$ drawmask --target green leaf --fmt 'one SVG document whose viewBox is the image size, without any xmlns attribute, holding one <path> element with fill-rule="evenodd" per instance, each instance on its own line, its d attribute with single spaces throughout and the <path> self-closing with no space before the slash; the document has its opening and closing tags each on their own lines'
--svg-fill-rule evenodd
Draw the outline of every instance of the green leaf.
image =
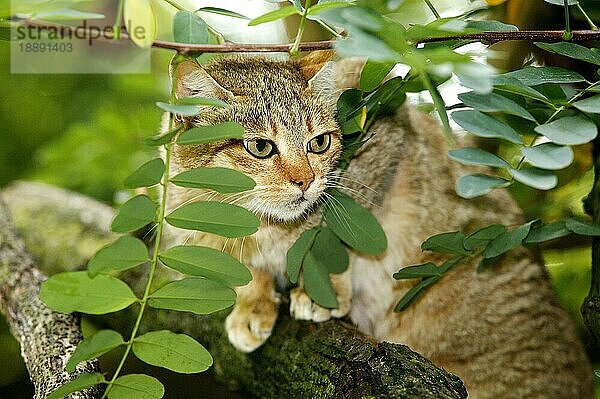
<svg viewBox="0 0 600 399">
<path fill-rule="evenodd" d="M 56 311 L 63 313 L 81 312 L 91 314 L 104 314 L 118 311 L 124 309 L 138 300 L 127 284 L 117 278 L 106 275 L 99 275 L 92 279 L 88 275 L 86 271 L 77 272 L 65 272 L 54 275 L 42 284 L 40 291 L 40 297 L 46 305 Z"/>
<path fill-rule="evenodd" d="M 533 223 L 538 221 L 534 220 L 512 230 L 502 233 L 492 240 L 488 244 L 483 252 L 483 258 L 489 259 L 497 257 L 515 248 L 520 245 L 528 234 Z"/>
<path fill-rule="evenodd" d="M 167 284 L 150 295 L 148 303 L 151 307 L 157 308 L 191 312 L 197 314 L 209 314 L 232 306 L 235 302 L 236 294 L 233 290 L 217 282 L 200 278 L 186 278 L 188 279 L 178 280 Z"/>
<path fill-rule="evenodd" d="M 531 147 L 523 147 L 521 151 L 527 161 L 532 165 L 539 168 L 553 170 L 563 169 L 571 164 L 575 158 L 572 149 L 567 146 L 561 146 L 551 143 L 544 143 Z"/>
<path fill-rule="evenodd" d="M 309 252 L 319 231 L 319 228 L 314 228 L 304 231 L 289 249 L 286 256 L 287 262 L 287 269 L 286 269 L 288 277 L 291 283 L 296 284 L 305 258 Z"/>
<path fill-rule="evenodd" d="M 105 274 L 111 271 L 121 271 L 129 269 L 148 261 L 148 252 L 147 248 L 143 242 L 135 237 L 127 236 L 122 236 L 112 243 L 104 247 L 97 252 L 88 263 L 88 275 L 92 278 L 101 273 Z"/>
<path fill-rule="evenodd" d="M 595 95 L 593 96 L 573 103 L 573 106 L 583 112 L 598 114 L 600 113 L 600 95 Z"/>
<path fill-rule="evenodd" d="M 551 223 L 538 228 L 532 228 L 526 238 L 523 242 L 526 244 L 535 244 L 551 240 L 569 235 L 571 231 L 567 229 L 565 221 L 559 221 L 557 222 Z"/>
<path fill-rule="evenodd" d="M 79 375 L 72 380 L 58 387 L 57 389 L 47 396 L 47 399 L 59 399 L 63 398 L 72 393 L 106 382 L 104 376 L 98 372 L 93 373 L 84 373 Z"/>
<path fill-rule="evenodd" d="M 493 225 L 487 226 L 474 232 L 467 236 L 464 240 L 463 245 L 466 249 L 471 251 L 481 246 L 486 245 L 501 234 L 507 231 L 505 226 L 496 224 L 497 225 Z"/>
<path fill-rule="evenodd" d="M 400 312 L 404 310 L 411 304 L 430 286 L 436 282 L 442 277 L 439 276 L 433 276 L 425 279 L 410 289 L 402 298 L 396 306 L 394 312 Z"/>
<path fill-rule="evenodd" d="M 330 2 L 325 2 L 314 5 L 307 9 L 307 16 L 312 16 L 317 15 L 323 12 L 334 8 L 338 8 L 352 6 L 353 4 L 346 1 L 328 1 Z"/>
<path fill-rule="evenodd" d="M 223 15 L 240 19 L 244 19 L 249 20 L 251 19 L 243 15 L 233 11 L 215 7 L 202 7 L 195 11 L 198 12 L 206 12 L 216 14 Z"/>
<path fill-rule="evenodd" d="M 252 276 L 248 268 L 228 254 L 211 248 L 198 246 L 175 246 L 167 250 L 159 255 L 160 260 L 167 266 L 182 273 L 193 276 L 204 277 L 221 283 L 228 286 L 242 286 L 247 284 L 252 280 Z"/>
<path fill-rule="evenodd" d="M 552 102 L 545 96 L 538 91 L 524 84 L 518 80 L 511 77 L 502 75 L 498 75 L 493 78 L 494 89 L 499 91 L 511 93 L 516 94 L 543 102 L 547 104 L 552 104 Z"/>
<path fill-rule="evenodd" d="M 467 131 L 479 137 L 503 139 L 516 144 L 522 144 L 522 139 L 512 127 L 496 119 L 481 112 L 473 110 L 468 110 L 464 111 L 457 111 L 451 114 L 454 121 Z"/>
<path fill-rule="evenodd" d="M 337 308 L 339 305 L 329 277 L 328 272 L 322 263 L 309 254 L 304 260 L 303 267 L 304 288 L 313 301 L 319 305 L 326 308 Z"/>
<path fill-rule="evenodd" d="M 600 65 L 600 54 L 597 53 L 584 46 L 570 42 L 546 43 L 535 42 L 534 44 L 538 47 L 550 52 L 587 62 L 597 65 Z"/>
<path fill-rule="evenodd" d="M 156 23 L 155 17 L 150 0 L 126 0 L 124 3 L 123 14 L 123 18 L 127 23 L 127 28 L 132 41 L 141 48 L 150 48 L 157 34 Z"/>
<path fill-rule="evenodd" d="M 124 186 L 128 188 L 149 187 L 160 183 L 165 167 L 163 160 L 158 157 L 143 164 L 124 181 Z"/>
<path fill-rule="evenodd" d="M 332 191 L 332 197 L 327 203 L 324 217 L 327 224 L 339 238 L 351 247 L 365 254 L 379 254 L 384 252 L 387 247 L 387 239 L 383 230 L 379 223 L 372 213 L 357 203 L 350 197 L 337 191 Z"/>
<path fill-rule="evenodd" d="M 177 100 L 177 105 L 192 105 L 207 106 L 223 108 L 230 108 L 229 104 L 221 100 L 216 98 L 206 97 L 182 97 Z"/>
<path fill-rule="evenodd" d="M 254 180 L 242 173 L 232 169 L 220 167 L 209 168 L 207 167 L 202 167 L 183 172 L 175 176 L 170 180 L 173 184 L 184 187 L 210 189 L 222 193 L 233 193 L 245 191 L 253 189 L 256 185 Z"/>
<path fill-rule="evenodd" d="M 176 143 L 180 145 L 203 144 L 230 139 L 243 139 L 244 129 L 239 123 L 229 121 L 214 125 L 206 126 L 200 126 L 192 128 L 182 133 L 177 140 Z"/>
<path fill-rule="evenodd" d="M 138 195 L 125 202 L 120 208 L 118 213 L 112 222 L 111 226 L 111 230 L 115 232 L 124 233 L 137 230 L 155 221 L 156 216 L 157 206 L 151 199 L 144 195 Z"/>
<path fill-rule="evenodd" d="M 558 179 L 556 175 L 549 171 L 535 168 L 523 168 L 519 170 L 509 168 L 508 171 L 514 179 L 524 184 L 537 189 L 544 190 L 548 190 L 554 188 L 558 183 Z"/>
<path fill-rule="evenodd" d="M 251 20 L 248 24 L 248 26 L 254 26 L 265 23 L 274 21 L 288 17 L 292 15 L 299 14 L 298 10 L 293 5 L 288 5 L 288 6 L 274 10 L 274 11 L 269 12 Z"/>
<path fill-rule="evenodd" d="M 210 35 L 207 24 L 197 15 L 191 12 L 184 10 L 180 10 L 175 15 L 173 19 L 173 36 L 175 41 L 180 43 L 197 44 L 204 44 L 209 42 Z"/>
<path fill-rule="evenodd" d="M 538 67 L 533 67 L 529 66 L 515 71 L 504 74 L 504 76 L 514 78 L 528 86 L 534 86 L 544 84 L 566 84 L 571 83 L 584 82 L 585 78 L 577 72 L 557 67 L 550 66 Z"/>
<path fill-rule="evenodd" d="M 360 87 L 362 91 L 369 92 L 375 90 L 394 67 L 396 64 L 392 62 L 388 63 L 380 63 L 368 60 L 362 70 L 360 78 Z"/>
<path fill-rule="evenodd" d="M 346 248 L 330 228 L 324 227 L 320 229 L 320 230 L 310 250 L 309 255 L 313 256 L 316 260 L 324 265 L 326 270 L 330 273 L 341 273 L 348 269 L 349 259 Z"/>
<path fill-rule="evenodd" d="M 403 279 L 424 278 L 441 275 L 439 267 L 431 262 L 429 262 L 424 264 L 408 266 L 401 269 L 397 272 L 393 274 L 394 279 L 399 280 Z"/>
<path fill-rule="evenodd" d="M 478 148 L 459 148 L 461 149 L 450 150 L 448 154 L 450 158 L 463 164 L 470 165 L 481 165 L 504 168 L 510 166 L 507 162 L 501 158 L 493 154 Z"/>
<path fill-rule="evenodd" d="M 190 105 L 172 104 L 161 102 L 156 102 L 156 105 L 160 108 L 168 112 L 179 115 L 184 116 L 193 116 L 197 115 L 200 111 L 200 106 L 196 105 Z M 177 130 L 181 130 L 180 126 Z"/>
<path fill-rule="evenodd" d="M 515 102 L 503 96 L 496 93 L 481 94 L 473 92 L 458 94 L 458 98 L 466 105 L 476 110 L 484 112 L 500 112 L 521 117 L 528 120 L 535 122 L 535 118 L 524 108 Z"/>
<path fill-rule="evenodd" d="M 107 394 L 108 399 L 161 399 L 164 395 L 164 387 L 160 381 L 153 377 L 142 374 L 129 374 L 117 378 L 111 386 Z"/>
<path fill-rule="evenodd" d="M 430 237 L 422 243 L 421 248 L 424 252 L 426 250 L 443 253 L 451 253 L 461 255 L 468 255 L 469 253 L 463 246 L 463 242 L 466 236 L 461 232 L 457 231 L 455 232 L 450 232 L 438 234 Z"/>
<path fill-rule="evenodd" d="M 102 14 L 90 12 L 84 12 L 72 9 L 61 9 L 52 11 L 40 12 L 33 14 L 31 18 L 32 20 L 55 21 L 77 21 L 97 19 L 103 19 L 107 17 Z"/>
<path fill-rule="evenodd" d="M 570 218 L 566 220 L 565 226 L 568 230 L 579 235 L 592 236 L 600 236 L 600 225 L 595 225 L 583 222 L 575 219 Z"/>
<path fill-rule="evenodd" d="M 349 89 L 344 91 L 338 99 L 337 104 L 337 118 L 343 134 L 352 134 L 361 130 L 360 122 L 361 116 L 359 112 L 366 102 L 362 102 L 362 92 L 357 89 Z"/>
<path fill-rule="evenodd" d="M 113 330 L 100 330 L 92 336 L 81 341 L 74 352 L 71 356 L 66 366 L 66 370 L 71 373 L 75 371 L 76 366 L 81 362 L 96 358 L 124 344 L 125 344 L 122 335 Z"/>
<path fill-rule="evenodd" d="M 458 195 L 468 199 L 484 195 L 490 192 L 494 189 L 508 186 L 510 182 L 504 179 L 480 174 L 471 174 L 459 178 L 456 183 L 455 189 Z"/>
<path fill-rule="evenodd" d="M 544 135 L 554 143 L 564 145 L 575 145 L 584 144 L 594 139 L 597 135 L 597 126 L 584 116 L 578 115 L 579 116 L 568 117 L 564 117 L 547 124 L 536 126 L 534 130 L 538 133 Z"/>
<path fill-rule="evenodd" d="M 555 5 L 564 6 L 564 0 L 543 0 L 546 2 Z M 566 4 L 570 5 L 574 5 L 578 4 L 578 0 L 566 0 L 569 2 Z"/>
<path fill-rule="evenodd" d="M 260 225 L 260 220 L 251 212 L 240 206 L 225 203 L 215 202 L 198 202 L 185 205 L 175 210 L 166 217 L 167 222 L 172 225 L 179 228 L 202 231 L 226 237 L 233 238 L 246 236 L 254 234 L 258 229 Z"/>
<path fill-rule="evenodd" d="M 161 134 L 146 138 L 144 143 L 149 146 L 159 146 L 164 145 L 170 142 L 175 135 L 181 130 L 183 126 L 181 125 L 171 130 Z"/>
<path fill-rule="evenodd" d="M 188 374 L 193 373 L 199 373 L 205 371 L 213 364 L 213 360 L 210 354 L 203 346 L 190 336 L 183 334 L 177 334 L 167 330 L 149 332 L 136 338 L 133 343 L 133 352 L 138 358 L 148 364 L 168 369 L 175 372 Z"/>
</svg>

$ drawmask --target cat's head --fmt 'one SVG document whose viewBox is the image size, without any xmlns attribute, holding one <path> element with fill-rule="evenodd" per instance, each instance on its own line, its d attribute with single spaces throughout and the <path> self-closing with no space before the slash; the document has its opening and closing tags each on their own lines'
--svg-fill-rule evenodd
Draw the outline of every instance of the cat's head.
<svg viewBox="0 0 600 399">
<path fill-rule="evenodd" d="M 260 58 L 224 58 L 203 67 L 192 61 L 180 64 L 176 71 L 177 97 L 201 96 L 218 98 L 229 104 L 229 108 L 202 107 L 200 114 L 186 121 L 188 126 L 213 124 L 229 120 L 240 123 L 245 129 L 244 140 L 229 140 L 208 145 L 176 146 L 174 153 L 176 163 L 181 170 L 204 166 L 216 166 L 237 169 L 255 180 L 256 188 L 249 193 L 230 197 L 258 215 L 284 221 L 293 221 L 303 216 L 319 202 L 325 189 L 330 183 L 342 149 L 341 133 L 335 118 L 335 94 L 334 63 L 317 53 L 294 62 L 272 61 Z"/>
</svg>

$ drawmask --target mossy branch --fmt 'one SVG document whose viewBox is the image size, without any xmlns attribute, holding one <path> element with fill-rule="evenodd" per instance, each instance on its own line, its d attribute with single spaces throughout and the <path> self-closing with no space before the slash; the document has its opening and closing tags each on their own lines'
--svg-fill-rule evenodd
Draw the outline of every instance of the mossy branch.
<svg viewBox="0 0 600 399">
<path fill-rule="evenodd" d="M 79 316 L 53 312 L 42 303 L 38 296 L 40 285 L 47 278 L 36 269 L 34 260 L 25 249 L 23 242 L 13 229 L 8 209 L 0 197 L 0 312 L 5 316 L 12 333 L 19 342 L 22 355 L 35 389 L 34 399 L 42 399 L 60 386 L 70 381 L 81 373 L 99 371 L 97 361 L 85 362 L 79 365 L 74 373 L 68 373 L 65 369 L 65 365 L 78 344 L 82 339 Z M 71 399 L 90 399 L 99 397 L 96 387 L 72 395 Z"/>
</svg>

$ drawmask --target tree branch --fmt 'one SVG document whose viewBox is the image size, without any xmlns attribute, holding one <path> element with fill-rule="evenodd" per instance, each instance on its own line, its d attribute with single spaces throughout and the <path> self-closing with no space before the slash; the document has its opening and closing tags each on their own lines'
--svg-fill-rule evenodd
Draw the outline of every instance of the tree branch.
<svg viewBox="0 0 600 399">
<path fill-rule="evenodd" d="M 185 313 L 156 310 L 148 313 L 144 320 L 143 330 L 168 329 L 186 333 L 196 338 L 208 348 L 216 361 L 213 369 L 219 380 L 232 388 L 240 389 L 260 398 L 353 398 L 374 397 L 450 399 L 466 398 L 466 391 L 459 378 L 439 368 L 404 345 L 376 342 L 358 332 L 354 326 L 339 320 L 322 323 L 303 322 L 291 319 L 284 310 L 272 335 L 264 346 L 250 354 L 240 353 L 230 344 L 224 329 L 224 319 L 228 311 L 205 317 Z M 45 241 L 34 240 L 32 247 L 43 256 L 51 251 L 72 251 L 67 248 L 86 242 L 89 249 L 104 245 L 104 228 L 93 229 L 88 223 L 95 218 L 89 216 L 103 214 L 106 206 L 90 199 L 85 200 L 86 207 L 69 207 L 80 195 L 41 184 L 22 183 L 3 190 L 2 194 L 15 217 L 15 224 L 22 232 L 30 232 L 47 237 Z M 120 330 L 131 323 L 131 313 L 125 311 L 108 315 L 101 320 Z M 122 276 L 135 287 L 139 272 L 133 271 Z M 49 273 L 60 271 L 65 267 L 54 262 L 44 265 L 50 268 Z M 79 232 L 79 237 L 70 236 L 74 230 Z M 34 323 L 37 316 L 32 316 L 29 320 Z M 78 222 L 84 226 L 75 228 Z M 49 214 L 60 215 L 48 218 Z M 26 242 L 30 242 L 27 234 Z"/>
<path fill-rule="evenodd" d="M 96 361 L 86 362 L 79 365 L 74 373 L 70 374 L 64 370 L 66 363 L 82 337 L 79 324 L 80 320 L 78 316 L 53 312 L 44 305 L 38 297 L 39 287 L 46 277 L 36 269 L 33 259 L 25 250 L 23 242 L 14 232 L 7 208 L 0 197 L 0 312 L 5 315 L 12 333 L 21 345 L 21 352 L 35 388 L 35 399 L 42 399 L 57 388 L 84 372 L 100 371 Z M 99 396 L 97 389 L 89 389 L 72 396 L 73 399 L 91 399 Z"/>
<path fill-rule="evenodd" d="M 261 52 L 291 52 L 294 43 L 284 44 L 250 44 L 228 42 L 221 44 L 189 44 L 159 40 L 155 40 L 151 46 L 155 48 L 174 50 L 181 54 L 187 55 L 201 53 Z M 416 44 L 421 44 L 451 40 L 479 41 L 492 44 L 505 41 L 533 41 L 556 42 L 563 41 L 563 30 L 545 30 L 541 31 L 488 32 L 454 35 L 450 36 L 425 38 L 418 40 Z M 47 24 L 30 20 L 20 20 L 24 25 L 38 28 L 44 30 L 54 30 L 58 31 L 70 29 L 80 37 L 86 39 L 91 37 L 93 41 L 99 39 L 117 42 L 121 40 L 130 41 L 129 35 L 121 32 L 120 39 L 113 38 L 112 34 L 108 34 L 104 31 L 97 30 L 93 31 L 83 27 L 70 27 Z M 300 43 L 299 51 L 309 51 L 333 49 L 336 41 L 331 39 L 324 41 L 313 41 Z M 570 41 L 600 40 L 600 30 L 577 30 L 570 32 L 574 35 Z"/>
</svg>

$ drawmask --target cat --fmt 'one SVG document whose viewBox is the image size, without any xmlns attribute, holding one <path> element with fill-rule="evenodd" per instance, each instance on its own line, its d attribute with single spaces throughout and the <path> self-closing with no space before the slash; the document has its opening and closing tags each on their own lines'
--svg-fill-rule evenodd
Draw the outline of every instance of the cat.
<svg viewBox="0 0 600 399">
<path fill-rule="evenodd" d="M 204 108 L 197 116 L 177 119 L 187 127 L 233 120 L 245 126 L 244 139 L 192 146 L 174 146 L 170 174 L 208 165 L 234 168 L 253 178 L 258 186 L 249 192 L 227 196 L 174 186 L 169 188 L 168 210 L 193 200 L 218 199 L 241 205 L 259 215 L 262 224 L 257 233 L 244 239 L 230 240 L 203 232 L 174 231 L 175 241 L 215 247 L 239 258 L 251 269 L 253 281 L 237 290 L 238 300 L 225 322 L 230 342 L 239 350 L 251 353 L 268 339 L 277 318 L 280 298 L 277 288 L 287 287 L 285 254 L 301 233 L 319 223 L 326 189 L 335 186 L 348 193 L 375 214 L 386 233 L 389 243 L 385 254 L 368 256 L 349 250 L 350 268 L 344 273 L 331 275 L 339 306 L 329 310 L 314 303 L 302 288 L 302 282 L 290 290 L 290 314 L 297 319 L 319 321 L 348 316 L 359 330 L 378 339 L 405 344 L 463 379 L 471 398 L 592 398 L 592 371 L 568 315 L 561 309 L 542 265 L 525 249 L 514 250 L 485 272 L 477 273 L 475 261 L 456 267 L 405 311 L 394 313 L 396 303 L 416 281 L 395 281 L 392 276 L 400 267 L 439 259 L 420 250 L 420 243 L 433 234 L 455 230 L 469 232 L 492 223 L 515 225 L 524 222 L 516 205 L 505 191 L 497 190 L 480 199 L 464 201 L 454 193 L 454 183 L 467 169 L 447 159 L 448 147 L 436 120 L 404 104 L 394 115 L 380 118 L 370 129 L 375 135 L 359 149 L 345 174 L 336 180 L 336 169 L 342 149 L 341 133 L 335 117 L 336 99 L 342 89 L 356 87 L 362 63 L 356 60 L 330 60 L 331 53 L 315 52 L 296 61 L 276 61 L 255 57 L 225 56 L 202 67 L 194 61 L 184 61 L 173 75 L 177 97 L 200 96 L 217 98 L 230 104 L 230 108 Z"/>
</svg>

